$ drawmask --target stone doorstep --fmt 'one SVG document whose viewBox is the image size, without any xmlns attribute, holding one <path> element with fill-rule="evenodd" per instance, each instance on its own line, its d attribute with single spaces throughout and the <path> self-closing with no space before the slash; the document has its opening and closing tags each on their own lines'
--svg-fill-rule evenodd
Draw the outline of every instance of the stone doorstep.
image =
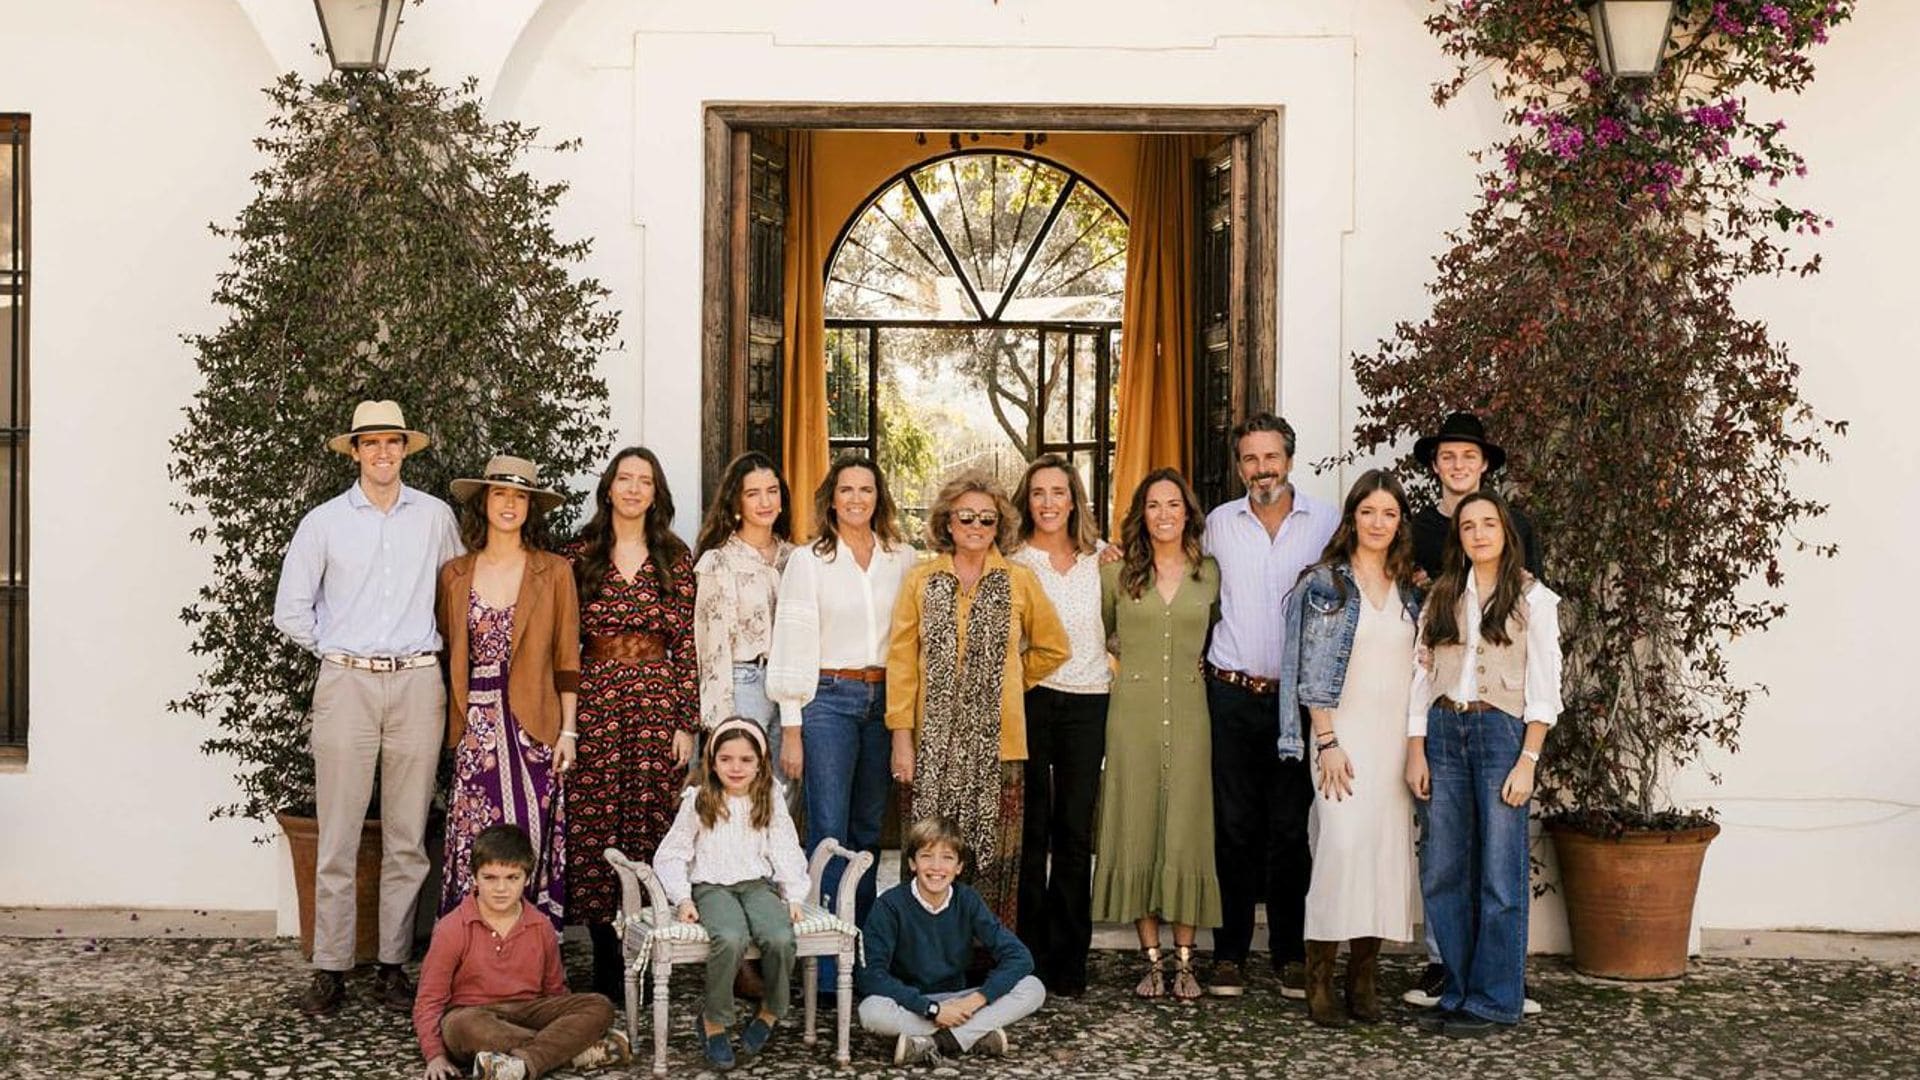
<svg viewBox="0 0 1920 1080">
<path fill-rule="evenodd" d="M 249 939 L 274 937 L 277 929 L 276 912 L 242 910 L 0 907 L 0 938 L 228 938 Z M 1815 930 L 1743 930 L 1702 928 L 1701 935 L 1702 956 L 1744 959 L 1841 960 L 1912 964 L 1920 963 L 1920 933 L 1861 933 Z M 1138 947 L 1133 927 L 1123 924 L 1098 924 L 1092 942 L 1096 949 L 1130 952 Z M 1266 949 L 1264 912 L 1257 910 L 1253 949 Z M 1418 944 L 1386 942 L 1383 951 L 1408 955 L 1420 950 Z M 1201 952 L 1211 949 L 1211 932 L 1200 930 L 1195 945 Z M 584 939 L 584 934 L 570 933 L 567 940 Z"/>
</svg>

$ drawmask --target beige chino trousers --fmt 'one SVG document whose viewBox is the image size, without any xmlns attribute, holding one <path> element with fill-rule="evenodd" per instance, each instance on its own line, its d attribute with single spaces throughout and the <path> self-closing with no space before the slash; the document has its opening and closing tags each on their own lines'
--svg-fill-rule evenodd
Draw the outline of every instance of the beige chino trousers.
<svg viewBox="0 0 1920 1080">
<path fill-rule="evenodd" d="M 383 963 L 403 964 L 411 957 L 415 905 L 429 869 L 424 837 L 439 755 L 446 731 L 446 692 L 438 665 L 391 672 L 372 672 L 321 661 L 311 715 L 311 748 L 315 764 L 318 842 L 315 896 L 313 964 L 321 970 L 344 972 L 354 967 L 356 931 L 356 866 L 362 830 L 378 770 L 382 845 L 380 880 L 378 958 Z"/>
</svg>

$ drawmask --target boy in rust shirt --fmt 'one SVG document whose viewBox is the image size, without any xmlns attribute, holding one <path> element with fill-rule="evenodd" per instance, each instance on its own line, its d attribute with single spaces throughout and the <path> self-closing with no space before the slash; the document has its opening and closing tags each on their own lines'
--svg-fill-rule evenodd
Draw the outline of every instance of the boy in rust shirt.
<svg viewBox="0 0 1920 1080">
<path fill-rule="evenodd" d="M 498 1080 L 531 1080 L 565 1063 L 580 1068 L 631 1061 L 625 1032 L 609 1029 L 615 1010 L 604 995 L 568 993 L 553 926 L 546 916 L 526 908 L 521 899 L 536 858 L 527 835 L 516 826 L 500 825 L 485 829 L 473 842 L 470 859 L 475 890 L 437 923 L 420 974 L 412 1019 L 426 1064 L 425 1080 L 450 1080 L 463 1072 L 454 1062 L 472 1060 L 473 1075 Z"/>
</svg>

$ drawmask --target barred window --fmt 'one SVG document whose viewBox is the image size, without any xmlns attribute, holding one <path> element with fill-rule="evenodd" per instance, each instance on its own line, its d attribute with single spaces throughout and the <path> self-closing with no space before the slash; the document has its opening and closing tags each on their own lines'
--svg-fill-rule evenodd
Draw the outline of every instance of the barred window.
<svg viewBox="0 0 1920 1080">
<path fill-rule="evenodd" d="M 27 745 L 27 535 L 27 489 L 29 433 L 28 307 L 30 284 L 29 184 L 28 180 L 29 118 L 20 114 L 0 113 L 0 356 L 6 359 L 10 378 L 0 400 L 5 419 L 4 461 L 0 463 L 0 501 L 4 501 L 5 531 L 0 534 L 0 563 L 5 571 L 0 583 L 5 602 L 0 604 L 0 670 L 4 674 L 4 686 L 0 688 L 0 754 L 19 755 Z"/>
</svg>

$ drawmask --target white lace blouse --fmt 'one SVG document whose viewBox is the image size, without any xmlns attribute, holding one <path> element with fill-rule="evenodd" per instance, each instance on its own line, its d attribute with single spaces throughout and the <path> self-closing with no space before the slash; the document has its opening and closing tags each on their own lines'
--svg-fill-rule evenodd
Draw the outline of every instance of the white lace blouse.
<svg viewBox="0 0 1920 1080">
<path fill-rule="evenodd" d="M 1046 596 L 1055 608 L 1067 632 L 1071 651 L 1069 659 L 1039 684 L 1065 693 L 1108 693 L 1112 676 L 1106 646 L 1106 634 L 1102 617 L 1098 550 L 1107 546 L 1102 542 L 1094 553 L 1078 554 L 1072 567 L 1064 573 L 1054 569 L 1048 553 L 1030 545 L 1021 546 L 1010 558 L 1034 571 Z"/>
</svg>

